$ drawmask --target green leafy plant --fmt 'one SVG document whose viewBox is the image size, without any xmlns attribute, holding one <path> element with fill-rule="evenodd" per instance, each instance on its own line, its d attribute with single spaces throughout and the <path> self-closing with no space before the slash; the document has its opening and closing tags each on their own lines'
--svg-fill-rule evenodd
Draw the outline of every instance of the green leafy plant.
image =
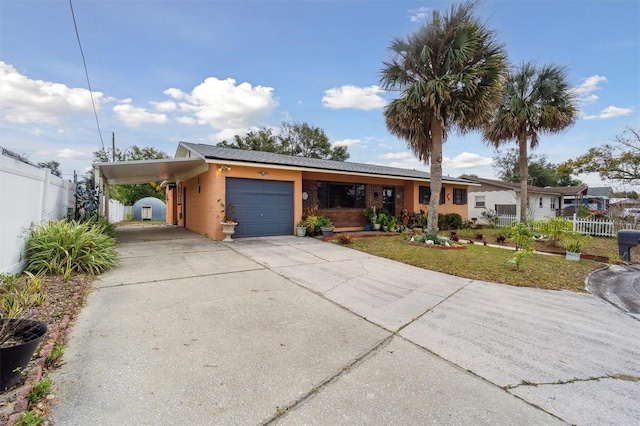
<svg viewBox="0 0 640 426">
<path fill-rule="evenodd" d="M 39 414 L 35 413 L 32 411 L 28 411 L 23 413 L 21 417 L 14 421 L 13 426 L 36 426 L 41 424 L 44 422 L 44 418 Z"/>
<path fill-rule="evenodd" d="M 576 207 L 576 214 L 578 218 L 587 218 L 591 216 L 591 213 L 588 207 L 589 206 L 583 205 Z"/>
<path fill-rule="evenodd" d="M 513 224 L 510 229 L 509 238 L 515 243 L 516 247 L 516 251 L 523 249 L 527 249 L 532 247 L 533 243 L 533 231 L 527 224 L 520 222 Z"/>
<path fill-rule="evenodd" d="M 64 351 L 66 347 L 65 345 L 60 343 L 56 343 L 50 353 L 46 360 L 47 365 L 51 366 L 56 365 L 56 364 L 61 358 L 64 353 Z"/>
<path fill-rule="evenodd" d="M 591 237 L 588 235 L 583 235 L 576 233 L 570 233 L 566 235 L 563 241 L 563 246 L 567 252 L 576 253 L 581 253 L 588 244 Z"/>
<path fill-rule="evenodd" d="M 317 217 L 315 222 L 316 228 L 327 227 L 332 227 L 333 225 L 331 219 L 326 216 L 317 216 Z"/>
<path fill-rule="evenodd" d="M 22 322 L 9 321 L 13 320 L 29 319 L 32 307 L 42 304 L 45 300 L 44 289 L 44 281 L 42 276 L 27 272 L 22 276 L 4 275 L 0 287 L 0 317 L 3 321 L 0 324 L 0 347 L 8 347 L 13 346 L 16 342 L 15 334 L 16 328 L 24 326 Z M 10 284 L 5 286 L 5 282 Z"/>
<path fill-rule="evenodd" d="M 520 266 L 522 262 L 525 258 L 530 257 L 536 252 L 532 247 L 527 247 L 520 250 L 514 252 L 514 254 L 508 261 L 507 259 L 507 264 L 514 264 L 516 268 L 516 271 L 520 271 Z"/>
<path fill-rule="evenodd" d="M 30 392 L 26 395 L 26 399 L 32 404 L 37 402 L 44 397 L 49 390 L 52 384 L 52 382 L 49 376 L 44 376 L 38 383 L 33 386 Z"/>
<path fill-rule="evenodd" d="M 99 274 L 113 267 L 117 261 L 116 240 L 105 233 L 105 228 L 97 224 L 83 223 L 75 221 L 52 221 L 36 226 L 30 230 L 27 241 L 26 253 L 27 265 L 25 270 L 36 274 L 49 274 L 60 275 L 65 283 L 73 272 L 95 274 Z"/>
<path fill-rule="evenodd" d="M 499 217 L 495 211 L 491 209 L 486 209 L 481 212 L 481 215 L 490 227 L 494 228 L 498 226 L 499 221 Z"/>
<path fill-rule="evenodd" d="M 572 222 L 567 219 L 559 217 L 552 218 L 536 221 L 534 226 L 537 231 L 547 236 L 550 246 L 556 247 L 560 244 L 561 240 L 566 233 L 572 231 Z"/>
<path fill-rule="evenodd" d="M 365 208 L 363 211 L 363 215 L 368 218 L 369 223 L 374 224 L 377 218 L 376 208 L 372 206 L 372 207 Z"/>
</svg>

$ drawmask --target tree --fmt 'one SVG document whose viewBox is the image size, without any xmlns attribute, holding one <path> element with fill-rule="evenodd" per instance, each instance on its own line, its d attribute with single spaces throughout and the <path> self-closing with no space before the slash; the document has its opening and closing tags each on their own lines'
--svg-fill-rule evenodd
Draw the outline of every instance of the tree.
<svg viewBox="0 0 640 426">
<path fill-rule="evenodd" d="M 350 157 L 346 146 L 338 146 L 332 148 L 328 138 L 322 129 L 313 127 L 306 123 L 295 123 L 291 124 L 284 122 L 277 134 L 271 128 L 265 128 L 250 132 L 243 137 L 236 135 L 233 142 L 222 141 L 216 145 L 220 146 L 239 149 L 270 152 L 289 155 L 300 156 L 309 158 L 328 159 L 338 161 L 345 161 Z"/>
<path fill-rule="evenodd" d="M 567 81 L 565 68 L 551 65 L 546 65 L 538 69 L 533 63 L 529 62 L 507 74 L 503 83 L 502 99 L 489 126 L 484 130 L 484 140 L 496 147 L 511 141 L 516 141 L 518 145 L 521 190 L 520 188 L 520 222 L 526 222 L 528 206 L 528 193 L 527 189 L 529 173 L 529 158 L 527 153 L 528 145 L 533 149 L 538 145 L 538 136 L 542 133 L 557 133 L 574 124 L 577 113 L 574 95 Z"/>
<path fill-rule="evenodd" d="M 430 163 L 430 178 L 431 194 L 427 228 L 431 231 L 437 231 L 439 197 L 442 185 L 442 146 L 451 130 L 455 128 L 462 134 L 472 130 L 482 128 L 490 119 L 500 97 L 500 77 L 505 68 L 506 57 L 503 46 L 495 42 L 495 32 L 488 30 L 473 14 L 476 2 L 466 2 L 461 5 L 453 5 L 448 15 L 434 10 L 432 17 L 421 28 L 404 39 L 395 37 L 390 44 L 391 59 L 385 62 L 381 74 L 381 84 L 385 89 L 399 91 L 400 97 L 392 101 L 385 107 L 384 114 L 387 127 L 391 133 L 405 140 L 409 148 L 421 161 Z"/>
<path fill-rule="evenodd" d="M 561 165 L 562 169 L 570 171 L 574 173 L 598 173 L 603 180 L 611 180 L 634 185 L 640 183 L 640 130 L 627 127 L 622 134 L 616 136 L 614 140 L 615 144 L 607 144 L 589 149 L 586 154 L 580 156 L 573 160 L 569 160 Z"/>
<path fill-rule="evenodd" d="M 152 182 L 145 184 L 121 185 L 110 185 L 109 190 L 110 198 L 115 199 L 126 205 L 132 205 L 140 199 L 147 197 L 154 197 L 165 201 L 165 192 L 158 182 Z M 151 147 L 141 148 L 135 145 L 125 149 L 115 148 L 115 155 L 116 161 L 132 161 L 145 160 L 166 159 L 170 158 L 166 153 Z M 111 148 L 104 150 L 93 152 L 94 162 L 109 162 L 114 158 L 113 150 Z"/>
<path fill-rule="evenodd" d="M 572 177 L 570 173 L 566 173 L 560 170 L 559 166 L 552 163 L 548 162 L 546 155 L 532 154 L 528 156 L 528 184 L 540 187 L 553 186 L 573 186 L 582 185 L 581 181 Z M 518 151 L 515 147 L 511 147 L 505 153 L 497 149 L 495 153 L 493 167 L 500 179 L 508 182 L 521 182 Z"/>
<path fill-rule="evenodd" d="M 41 168 L 45 168 L 50 169 L 52 175 L 54 175 L 58 177 L 61 177 L 61 173 L 59 168 L 60 164 L 59 162 L 55 161 L 51 161 L 47 162 L 40 162 L 36 164 Z"/>
</svg>

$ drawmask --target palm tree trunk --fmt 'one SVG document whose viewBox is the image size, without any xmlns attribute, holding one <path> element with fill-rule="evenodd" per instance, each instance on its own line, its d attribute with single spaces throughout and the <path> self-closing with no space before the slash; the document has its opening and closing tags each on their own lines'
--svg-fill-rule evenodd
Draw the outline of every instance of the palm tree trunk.
<svg viewBox="0 0 640 426">
<path fill-rule="evenodd" d="M 528 197 L 528 165 L 527 144 L 527 140 L 526 136 L 519 136 L 518 140 L 519 146 L 519 160 L 521 181 L 520 186 L 520 222 L 525 223 L 527 220 L 528 206 L 529 208 Z"/>
<path fill-rule="evenodd" d="M 440 199 L 440 194 L 442 186 L 442 143 L 443 129 L 440 123 L 434 120 L 431 127 L 432 137 L 432 143 L 430 159 L 430 187 L 431 191 L 430 202 L 430 206 L 428 214 L 428 222 L 427 227 L 429 232 L 438 232 L 438 210 Z"/>
</svg>

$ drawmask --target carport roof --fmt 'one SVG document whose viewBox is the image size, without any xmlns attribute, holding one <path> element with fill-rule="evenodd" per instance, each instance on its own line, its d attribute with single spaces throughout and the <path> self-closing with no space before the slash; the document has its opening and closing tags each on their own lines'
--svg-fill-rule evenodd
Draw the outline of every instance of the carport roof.
<svg viewBox="0 0 640 426">
<path fill-rule="evenodd" d="M 430 174 L 426 172 L 415 170 L 360 163 L 337 161 L 279 154 L 268 152 L 237 149 L 185 142 L 180 142 L 177 155 L 188 155 L 182 147 L 208 160 L 230 161 L 253 164 L 278 165 L 285 167 L 292 167 L 314 171 L 327 171 L 340 172 L 378 176 L 430 180 Z M 443 176 L 443 182 L 478 185 L 471 181 L 453 177 Z"/>
<path fill-rule="evenodd" d="M 151 160 L 112 162 L 97 163 L 93 164 L 94 169 L 99 169 L 100 174 L 104 177 L 109 184 L 138 184 L 162 181 L 174 181 L 176 177 L 187 172 L 197 166 L 206 162 L 201 158 L 177 158 L 173 159 Z"/>
</svg>

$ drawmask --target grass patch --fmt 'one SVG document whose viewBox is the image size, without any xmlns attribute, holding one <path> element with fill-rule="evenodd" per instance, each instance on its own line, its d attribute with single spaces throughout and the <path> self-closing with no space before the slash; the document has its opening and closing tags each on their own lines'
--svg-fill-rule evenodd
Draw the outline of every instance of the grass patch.
<svg viewBox="0 0 640 426">
<path fill-rule="evenodd" d="M 567 261 L 563 256 L 548 255 L 537 253 L 527 259 L 520 267 L 520 271 L 516 271 L 514 266 L 506 263 L 515 254 L 512 250 L 490 247 L 476 244 L 467 246 L 466 250 L 441 250 L 402 243 L 401 236 L 378 238 L 354 238 L 349 247 L 363 252 L 408 264 L 425 269 L 441 272 L 460 277 L 524 287 L 585 292 L 585 278 L 589 272 L 603 265 L 589 260 Z"/>
</svg>

